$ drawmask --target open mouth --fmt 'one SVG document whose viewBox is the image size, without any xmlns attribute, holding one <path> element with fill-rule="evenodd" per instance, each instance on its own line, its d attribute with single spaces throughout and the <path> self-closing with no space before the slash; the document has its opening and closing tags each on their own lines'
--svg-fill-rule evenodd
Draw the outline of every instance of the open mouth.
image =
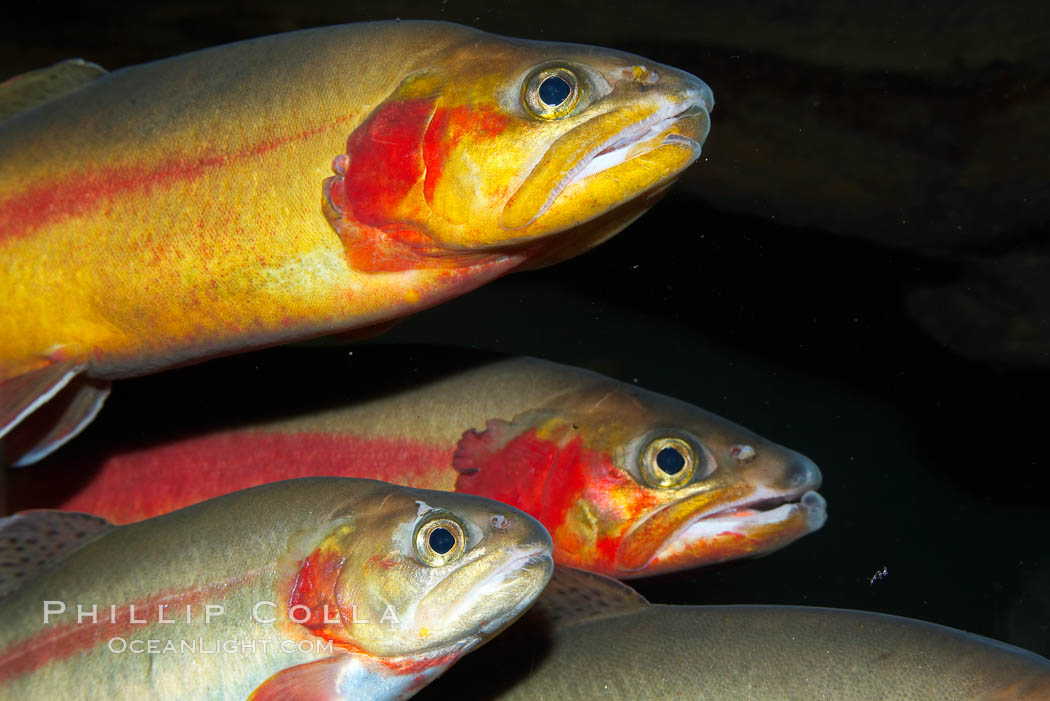
<svg viewBox="0 0 1050 701">
<path fill-rule="evenodd" d="M 674 115 L 661 119 L 659 113 L 648 119 L 631 126 L 605 144 L 588 160 L 584 160 L 569 176 L 562 189 L 586 178 L 619 165 L 629 160 L 650 152 L 666 144 L 679 144 L 695 150 L 694 161 L 700 154 L 702 145 L 708 132 L 707 110 L 700 103 L 694 103 Z M 674 130 L 682 120 L 702 119 L 704 125 L 694 137 Z"/>
<path fill-rule="evenodd" d="M 663 559 L 685 552 L 698 542 L 707 541 L 723 534 L 744 535 L 762 528 L 783 525 L 783 544 L 821 528 L 827 520 L 826 501 L 820 494 L 812 490 L 781 495 L 751 497 L 713 512 L 703 514 L 688 522 L 666 542 L 656 555 L 656 559 Z"/>
<path fill-rule="evenodd" d="M 822 496 L 815 491 L 810 490 L 800 494 L 762 498 L 728 507 L 703 516 L 688 526 L 687 531 L 696 525 L 707 526 L 725 525 L 728 520 L 740 523 L 771 523 L 781 520 L 789 513 L 800 510 L 815 518 L 820 517 L 820 523 L 814 529 L 822 525 L 826 516 L 826 502 Z"/>
</svg>

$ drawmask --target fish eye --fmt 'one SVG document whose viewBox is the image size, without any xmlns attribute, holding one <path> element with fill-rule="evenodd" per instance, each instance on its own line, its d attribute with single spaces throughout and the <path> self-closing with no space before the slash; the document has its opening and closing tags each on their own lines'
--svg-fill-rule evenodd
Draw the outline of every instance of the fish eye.
<svg viewBox="0 0 1050 701">
<path fill-rule="evenodd" d="M 422 563 L 431 567 L 438 567 L 447 565 L 459 559 L 466 550 L 466 538 L 463 526 L 456 518 L 446 512 L 431 515 L 417 524 L 414 538 L 416 553 Z"/>
<path fill-rule="evenodd" d="M 664 488 L 678 488 L 689 482 L 696 471 L 697 457 L 693 447 L 685 440 L 675 437 L 664 437 L 650 441 L 641 454 L 641 473 L 650 486 Z"/>
<path fill-rule="evenodd" d="M 538 95 L 540 99 L 546 106 L 553 107 L 558 107 L 571 95 L 572 87 L 564 78 L 556 75 L 552 75 L 547 77 L 539 84 Z"/>
<path fill-rule="evenodd" d="M 525 82 L 523 90 L 523 101 L 528 110 L 537 117 L 550 120 L 562 118 L 570 114 L 580 101 L 580 82 L 575 73 L 568 68 L 560 66 L 548 66 L 535 71 Z"/>
</svg>

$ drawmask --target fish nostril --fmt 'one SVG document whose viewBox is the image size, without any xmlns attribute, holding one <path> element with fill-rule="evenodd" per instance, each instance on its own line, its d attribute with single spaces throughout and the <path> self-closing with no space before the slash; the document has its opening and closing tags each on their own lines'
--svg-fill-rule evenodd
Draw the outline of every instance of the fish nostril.
<svg viewBox="0 0 1050 701">
<path fill-rule="evenodd" d="M 660 78 L 659 72 L 650 69 L 643 65 L 636 65 L 622 68 L 619 74 L 621 79 L 634 81 L 644 86 L 650 86 L 656 84 Z"/>
</svg>

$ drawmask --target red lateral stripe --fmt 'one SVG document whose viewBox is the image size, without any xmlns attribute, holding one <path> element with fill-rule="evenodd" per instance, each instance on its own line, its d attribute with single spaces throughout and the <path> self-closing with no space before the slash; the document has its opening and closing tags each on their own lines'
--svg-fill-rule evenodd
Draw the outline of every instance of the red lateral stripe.
<svg viewBox="0 0 1050 701">
<path fill-rule="evenodd" d="M 153 188 L 166 186 L 179 181 L 191 181 L 233 162 L 260 157 L 290 143 L 301 142 L 346 123 L 353 115 L 344 115 L 328 123 L 294 134 L 254 144 L 236 153 L 204 155 L 198 157 L 184 156 L 170 160 L 158 166 L 122 166 L 82 170 L 71 174 L 66 174 L 0 201 L 0 238 L 25 236 L 42 227 L 68 218 L 88 215 L 118 197 L 133 194 L 149 194 Z"/>
<path fill-rule="evenodd" d="M 68 658 L 93 648 L 115 637 L 127 636 L 157 622 L 158 606 L 166 606 L 164 617 L 176 621 L 185 621 L 185 606 L 190 606 L 193 620 L 203 622 L 204 610 L 203 605 L 217 603 L 257 577 L 260 571 L 254 571 L 240 576 L 188 589 L 162 592 L 142 600 L 117 605 L 112 622 L 110 618 L 110 605 L 103 602 L 66 602 L 68 615 L 80 603 L 87 607 L 94 603 L 98 604 L 98 623 L 62 623 L 47 627 L 0 651 L 0 684 L 32 672 L 54 661 Z M 131 605 L 135 606 L 135 618 L 148 623 L 131 623 Z"/>
<path fill-rule="evenodd" d="M 56 508 L 97 514 L 116 524 L 138 521 L 234 491 L 282 479 L 321 476 L 361 477 L 423 487 L 433 484 L 451 467 L 454 447 L 398 438 L 364 438 L 349 434 L 242 432 L 216 434 L 176 441 L 141 450 L 120 453 L 104 459 L 69 459 L 11 476 L 10 505 L 15 511 L 33 508 Z M 65 498 L 55 495 L 64 485 L 78 488 Z"/>
</svg>

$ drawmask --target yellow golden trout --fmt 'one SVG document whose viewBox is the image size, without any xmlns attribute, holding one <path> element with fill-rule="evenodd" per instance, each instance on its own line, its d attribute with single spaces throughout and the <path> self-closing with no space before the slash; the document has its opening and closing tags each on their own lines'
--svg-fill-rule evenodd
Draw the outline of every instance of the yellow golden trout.
<svg viewBox="0 0 1050 701">
<path fill-rule="evenodd" d="M 0 522 L 0 697 L 24 699 L 249 699 L 256 701 L 299 699 L 406 699 L 466 653 L 487 641 L 522 613 L 543 589 L 552 572 L 550 537 L 538 522 L 520 511 L 479 497 L 404 488 L 369 480 L 318 478 L 270 483 L 129 526 L 114 526 L 87 514 L 40 511 L 16 515 Z"/>
<path fill-rule="evenodd" d="M 99 411 L 111 381 L 255 347 L 380 324 L 470 290 L 512 269 L 550 264 L 581 252 L 616 233 L 640 215 L 698 155 L 709 128 L 712 92 L 696 77 L 636 56 L 587 46 L 507 39 L 449 23 L 382 22 L 308 30 L 250 40 L 107 73 L 93 64 L 73 60 L 0 84 L 0 207 L 0 436 L 36 411 L 37 421 L 25 422 L 18 463 L 32 463 L 76 434 Z"/>
<path fill-rule="evenodd" d="M 10 503 L 15 509 L 56 508 L 93 513 L 120 524 L 140 520 L 231 491 L 275 480 L 320 475 L 372 478 L 422 488 L 449 490 L 492 498 L 520 508 L 540 520 L 552 535 L 557 562 L 625 579 L 768 554 L 822 527 L 827 517 L 819 468 L 808 458 L 698 407 L 584 370 L 530 358 L 471 358 L 469 351 L 455 348 L 443 362 L 440 349 L 373 346 L 354 350 L 275 349 L 242 371 L 231 360 L 181 372 L 178 391 L 163 391 L 168 376 L 140 382 L 92 435 L 47 459 L 34 470 L 10 470 Z M 154 406 L 178 417 L 192 410 L 195 432 L 183 421 L 158 421 Z M 226 381 L 225 391 L 212 394 L 201 408 L 212 371 Z M 417 379 L 405 387 L 406 374 Z"/>
</svg>

